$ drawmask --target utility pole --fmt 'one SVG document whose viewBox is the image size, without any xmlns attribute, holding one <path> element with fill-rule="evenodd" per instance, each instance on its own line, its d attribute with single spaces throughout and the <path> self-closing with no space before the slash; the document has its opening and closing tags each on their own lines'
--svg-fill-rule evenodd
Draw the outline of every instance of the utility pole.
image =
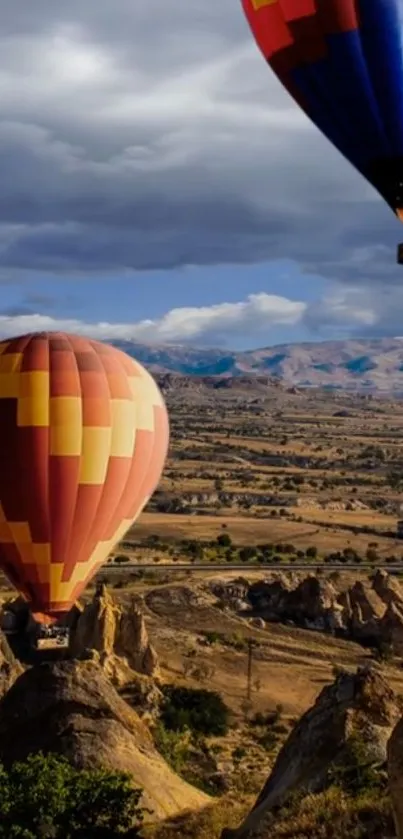
<svg viewBox="0 0 403 839">
<path fill-rule="evenodd" d="M 253 649 L 255 646 L 255 641 L 252 639 L 248 639 L 248 662 L 247 685 L 247 699 L 249 703 L 251 701 L 252 687 L 252 669 L 253 653 Z"/>
</svg>

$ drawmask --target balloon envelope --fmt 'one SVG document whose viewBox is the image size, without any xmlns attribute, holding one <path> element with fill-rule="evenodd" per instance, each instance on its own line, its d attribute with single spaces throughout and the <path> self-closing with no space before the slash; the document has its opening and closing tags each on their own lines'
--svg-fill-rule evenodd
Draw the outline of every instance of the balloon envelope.
<svg viewBox="0 0 403 839">
<path fill-rule="evenodd" d="M 292 96 L 327 137 L 379 192 L 400 218 L 403 214 L 403 51 L 402 0 L 242 0 L 244 10 L 255 38 L 268 63 Z"/>
<path fill-rule="evenodd" d="M 0 566 L 14 585 L 30 603 L 39 620 L 56 619 L 69 609 L 115 545 L 135 520 L 152 494 L 160 478 L 166 457 L 169 438 L 168 415 L 160 392 L 153 379 L 140 364 L 122 352 L 105 344 L 62 333 L 41 333 L 0 342 Z"/>
</svg>

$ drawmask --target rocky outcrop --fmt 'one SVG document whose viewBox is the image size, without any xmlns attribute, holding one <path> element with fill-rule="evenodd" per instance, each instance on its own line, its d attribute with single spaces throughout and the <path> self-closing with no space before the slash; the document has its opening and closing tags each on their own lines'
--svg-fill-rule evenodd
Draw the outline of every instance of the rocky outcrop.
<svg viewBox="0 0 403 839">
<path fill-rule="evenodd" d="M 362 620 L 364 623 L 381 620 L 386 610 L 386 604 L 373 588 L 368 587 L 361 581 L 356 581 L 354 585 L 350 589 L 350 603 L 359 605 L 361 612 Z"/>
<path fill-rule="evenodd" d="M 341 610 L 337 608 L 337 592 L 331 583 L 311 574 L 296 585 L 284 575 L 279 575 L 271 581 L 259 582 L 251 585 L 247 594 L 248 600 L 254 611 L 267 620 L 292 621 L 299 625 L 321 630 L 330 630 L 338 626 L 340 622 L 339 615 Z"/>
<path fill-rule="evenodd" d="M 4 634 L 0 630 L 0 697 L 6 694 L 6 693 L 23 671 L 23 667 L 16 659 L 12 652 Z"/>
<path fill-rule="evenodd" d="M 287 601 L 287 608 L 290 614 L 294 615 L 294 620 L 299 624 L 303 622 L 309 627 L 320 629 L 326 629 L 330 627 L 329 618 L 332 612 L 334 604 L 337 598 L 337 592 L 331 583 L 325 579 L 321 579 L 313 575 L 309 575 L 294 589 L 290 591 Z"/>
<path fill-rule="evenodd" d="M 38 752 L 62 754 L 78 768 L 108 767 L 129 773 L 133 778 L 134 785 L 144 791 L 142 802 L 158 819 L 172 816 L 183 810 L 200 808 L 209 801 L 208 797 L 185 782 L 176 775 L 157 752 L 148 729 L 135 712 L 118 694 L 96 663 L 91 661 L 66 661 L 36 665 L 21 675 L 0 702 L 0 760 L 8 767 L 14 760 L 24 760 L 29 754 Z"/>
<path fill-rule="evenodd" d="M 403 603 L 400 608 L 397 603 L 391 602 L 388 607 L 383 618 L 380 626 L 380 630 L 382 638 L 385 642 L 392 645 L 393 650 L 396 655 L 403 656 Z"/>
<path fill-rule="evenodd" d="M 249 584 L 247 580 L 243 578 L 239 578 L 229 582 L 225 580 L 212 582 L 209 587 L 212 593 L 220 602 L 224 606 L 228 606 L 234 608 L 236 611 L 241 610 L 247 597 L 249 588 Z"/>
<path fill-rule="evenodd" d="M 356 583 L 339 597 L 339 601 L 343 606 L 343 623 L 347 631 L 348 635 L 358 641 L 361 641 L 367 644 L 377 644 L 381 636 L 381 622 L 386 610 L 386 605 L 372 588 L 361 581 L 356 581 Z"/>
<path fill-rule="evenodd" d="M 388 772 L 389 788 L 391 796 L 395 822 L 397 839 L 403 839 L 403 718 L 401 718 L 397 724 L 392 734 L 388 744 L 388 753 L 387 757 L 388 763 Z"/>
<path fill-rule="evenodd" d="M 133 598 L 130 605 L 120 612 L 117 623 L 114 644 L 114 649 L 117 655 L 122 656 L 126 658 L 130 667 L 137 672 L 145 674 L 149 676 L 155 675 L 158 669 L 158 660 L 156 652 L 150 643 L 143 615 L 139 609 Z"/>
<path fill-rule="evenodd" d="M 132 675 L 130 682 L 121 693 L 123 697 L 136 711 L 139 716 L 152 724 L 158 720 L 164 696 L 153 678 L 137 673 Z"/>
<path fill-rule="evenodd" d="M 284 575 L 280 574 L 275 576 L 272 580 L 264 581 L 259 581 L 251 585 L 247 593 L 247 599 L 253 610 L 266 620 L 278 620 L 287 619 L 289 613 L 288 608 L 288 596 L 292 590 L 292 585 L 289 579 Z"/>
<path fill-rule="evenodd" d="M 372 581 L 372 588 L 383 602 L 388 605 L 394 604 L 403 609 L 403 590 L 398 580 L 381 569 L 378 569 Z"/>
<path fill-rule="evenodd" d="M 116 605 L 106 588 L 105 584 L 100 584 L 97 589 L 92 601 L 83 610 L 70 634 L 70 652 L 73 657 L 79 657 L 87 650 L 94 650 L 107 656 L 113 654 L 115 640 L 118 610 Z"/>
<path fill-rule="evenodd" d="M 386 760 L 388 740 L 402 712 L 400 705 L 388 683 L 376 669 L 359 669 L 355 675 L 343 674 L 330 686 L 324 688 L 313 707 L 304 714 L 281 750 L 268 780 L 259 796 L 253 809 L 239 830 L 231 834 L 238 839 L 246 839 L 254 835 L 259 835 L 262 826 L 273 809 L 285 803 L 293 793 L 298 791 L 311 792 L 325 788 L 328 782 L 329 770 L 333 764 L 346 761 L 352 738 L 358 736 L 373 757 L 374 762 L 381 764 Z"/>
<path fill-rule="evenodd" d="M 252 583 L 243 594 L 242 587 L 236 588 L 232 582 L 211 589 L 221 603 L 226 603 L 238 612 L 245 611 L 241 604 L 249 606 L 248 617 L 261 618 L 270 622 L 291 622 L 301 627 L 344 635 L 367 646 L 377 646 L 384 642 L 392 643 L 397 655 L 403 655 L 403 589 L 398 581 L 383 571 L 378 571 L 372 580 L 358 580 L 350 588 L 340 591 L 326 577 L 311 574 L 301 580 L 292 575 L 273 574 L 271 578 Z M 234 599 L 236 594 L 243 595 L 243 601 Z"/>
<path fill-rule="evenodd" d="M 158 667 L 157 655 L 149 641 L 144 618 L 134 599 L 126 606 L 119 606 L 108 592 L 104 584 L 99 584 L 93 599 L 84 609 L 70 633 L 70 655 L 74 658 L 88 658 L 88 651 L 93 650 L 99 653 L 99 662 L 108 672 L 116 674 L 115 683 L 121 685 L 124 681 L 124 667 L 117 659 L 126 661 L 126 672 L 129 680 L 130 669 L 150 676 L 156 674 Z"/>
</svg>

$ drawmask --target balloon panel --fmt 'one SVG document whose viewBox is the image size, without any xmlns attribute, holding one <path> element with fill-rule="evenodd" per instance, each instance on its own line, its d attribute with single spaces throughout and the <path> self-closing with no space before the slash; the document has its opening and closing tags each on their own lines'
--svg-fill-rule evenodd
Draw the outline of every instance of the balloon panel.
<svg viewBox="0 0 403 839">
<path fill-rule="evenodd" d="M 11 581 L 30 602 L 35 612 L 56 615 L 69 609 L 111 550 L 135 520 L 151 496 L 160 478 L 168 449 L 169 429 L 166 408 L 156 383 L 141 365 L 120 351 L 101 343 L 61 333 L 26 335 L 0 344 L 0 564 Z"/>
<path fill-rule="evenodd" d="M 403 37 L 401 0 L 242 0 L 244 9 L 257 42 L 267 61 L 289 92 L 318 127 L 359 171 L 375 186 L 394 211 L 403 207 Z"/>
</svg>

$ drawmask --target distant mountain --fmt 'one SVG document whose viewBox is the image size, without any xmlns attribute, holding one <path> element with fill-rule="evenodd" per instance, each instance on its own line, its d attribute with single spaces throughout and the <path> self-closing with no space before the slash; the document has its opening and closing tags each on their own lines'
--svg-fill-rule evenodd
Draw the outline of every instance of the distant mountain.
<svg viewBox="0 0 403 839">
<path fill-rule="evenodd" d="M 394 338 L 390 339 L 378 339 L 335 341 L 312 343 L 290 344 L 242 352 L 177 345 L 165 345 L 151 346 L 129 341 L 114 341 L 113 344 L 139 360 L 153 373 L 173 373 L 192 376 L 231 378 L 249 376 L 258 376 L 281 381 L 287 386 L 304 387 L 319 387 L 331 390 L 357 390 L 369 392 L 403 393 L 403 339 Z"/>
</svg>

